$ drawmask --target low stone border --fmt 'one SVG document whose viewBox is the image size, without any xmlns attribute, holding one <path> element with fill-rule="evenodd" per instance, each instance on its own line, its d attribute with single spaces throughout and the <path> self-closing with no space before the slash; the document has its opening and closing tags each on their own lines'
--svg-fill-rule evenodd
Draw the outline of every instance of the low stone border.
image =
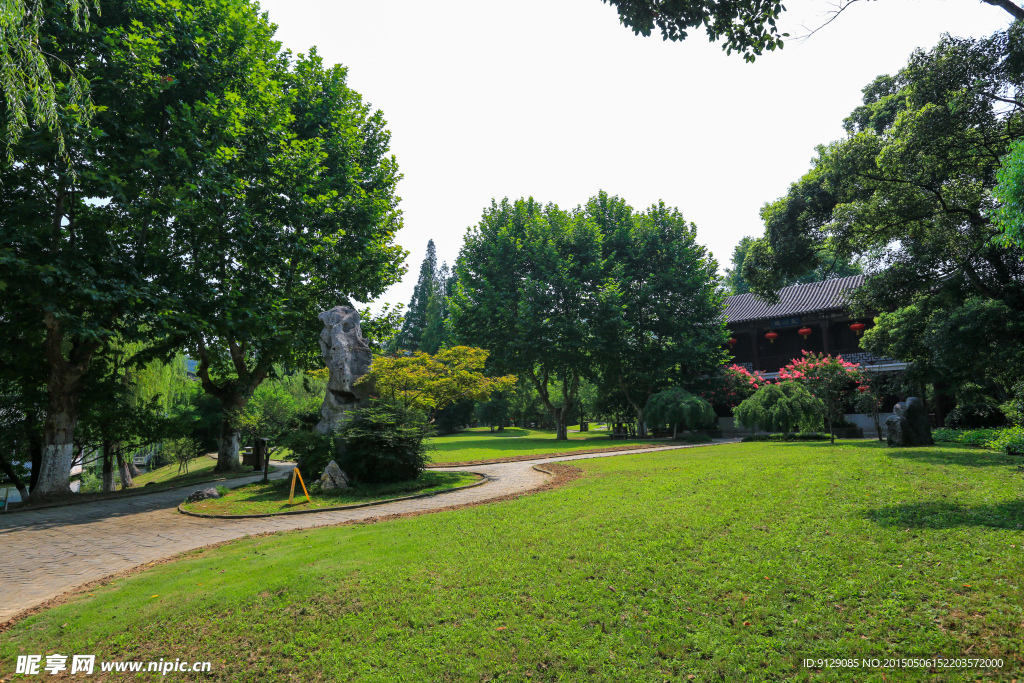
<svg viewBox="0 0 1024 683">
<path fill-rule="evenodd" d="M 481 477 L 480 481 L 470 484 L 440 491 L 354 504 L 315 509 L 286 511 L 274 513 L 263 513 L 239 515 L 211 514 L 192 512 L 182 508 L 186 501 L 180 504 L 177 508 L 181 514 L 196 517 L 218 519 L 236 519 L 259 518 L 308 514 L 352 509 L 382 505 L 395 502 L 422 498 L 426 498 L 480 486 L 492 480 L 488 475 L 477 472 L 469 472 Z M 539 470 L 548 474 L 552 474 L 544 470 Z"/>
</svg>

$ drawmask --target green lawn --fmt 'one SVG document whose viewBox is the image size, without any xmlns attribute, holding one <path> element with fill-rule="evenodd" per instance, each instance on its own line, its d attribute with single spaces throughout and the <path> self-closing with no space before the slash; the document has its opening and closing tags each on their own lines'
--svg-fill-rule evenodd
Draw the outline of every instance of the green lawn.
<svg viewBox="0 0 1024 683">
<path fill-rule="evenodd" d="M 667 440 L 620 440 L 612 441 L 606 431 L 577 433 L 569 432 L 569 441 L 556 441 L 554 431 L 507 428 L 502 432 L 490 432 L 489 427 L 471 429 L 451 435 L 430 439 L 429 444 L 432 449 L 429 454 L 434 464 L 480 460 L 487 460 L 579 450 L 608 448 L 616 446 L 646 444 L 667 445 Z"/>
<path fill-rule="evenodd" d="M 664 681 L 1007 681 L 1022 676 L 1024 623 L 1024 459 L 973 449 L 942 446 L 894 451 L 871 441 L 828 443 L 735 444 L 578 461 L 584 476 L 558 489 L 505 502 L 371 524 L 247 538 L 118 580 L 17 624 L 0 641 L 0 659 L 8 672 L 22 653 L 95 653 L 101 658 L 154 660 L 162 657 L 214 661 L 213 681 L 589 681 L 660 683 Z M 936 655 L 1003 658 L 1001 671 L 891 669 L 807 671 L 803 658 L 910 658 Z"/>
<path fill-rule="evenodd" d="M 178 464 L 172 464 L 144 473 L 133 479 L 133 488 L 139 488 L 151 484 L 148 490 L 153 490 L 158 484 L 160 489 L 190 484 L 207 480 L 225 478 L 232 478 L 244 476 L 250 476 L 254 473 L 251 467 L 247 467 L 242 471 L 228 474 L 213 472 L 218 460 L 214 458 L 203 456 L 191 462 L 187 473 L 179 474 Z M 275 469 L 272 465 L 269 471 L 273 472 Z"/>
<path fill-rule="evenodd" d="M 226 495 L 217 499 L 210 499 L 184 505 L 186 510 L 208 514 L 263 514 L 289 511 L 327 508 L 427 493 L 433 493 L 474 483 L 481 478 L 476 474 L 455 472 L 439 472 L 427 470 L 415 481 L 390 484 L 362 485 L 336 493 L 323 493 L 308 488 L 312 482 L 306 483 L 311 497 L 308 501 L 303 494 L 300 484 L 296 482 L 293 503 L 289 504 L 288 500 L 291 487 L 290 478 L 266 483 L 258 482 L 233 489 Z"/>
</svg>

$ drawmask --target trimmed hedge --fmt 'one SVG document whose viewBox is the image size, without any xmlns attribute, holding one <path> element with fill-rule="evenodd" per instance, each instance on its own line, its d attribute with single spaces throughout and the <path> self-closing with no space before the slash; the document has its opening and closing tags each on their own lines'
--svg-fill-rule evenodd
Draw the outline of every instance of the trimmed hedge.
<svg viewBox="0 0 1024 683">
<path fill-rule="evenodd" d="M 815 433 L 806 433 L 786 434 L 776 433 L 774 434 L 760 434 L 743 437 L 742 442 L 778 442 L 801 441 L 831 441 L 831 435 Z"/>
</svg>

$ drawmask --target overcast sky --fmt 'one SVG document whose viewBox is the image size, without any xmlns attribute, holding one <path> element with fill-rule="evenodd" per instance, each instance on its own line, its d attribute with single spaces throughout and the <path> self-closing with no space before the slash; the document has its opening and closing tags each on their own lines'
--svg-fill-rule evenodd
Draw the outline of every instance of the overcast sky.
<svg viewBox="0 0 1024 683">
<path fill-rule="evenodd" d="M 396 239 L 409 251 L 407 276 L 375 303 L 408 303 L 429 238 L 435 240 L 439 263 L 456 259 L 467 226 L 476 224 L 492 198 L 530 196 L 571 209 L 603 189 L 642 209 L 662 199 L 698 226 L 698 238 L 725 267 L 740 237 L 763 234 L 758 208 L 783 194 L 808 168 L 816 146 L 842 137 L 842 120 L 860 101 L 860 90 L 879 74 L 896 72 L 915 48 L 933 46 L 942 33 L 979 37 L 1009 25 L 1008 13 L 975 0 L 889 0 L 857 3 L 806 41 L 790 39 L 783 50 L 765 54 L 752 65 L 708 42 L 702 30 L 677 43 L 637 36 L 620 24 L 615 9 L 597 0 L 262 0 L 261 6 L 278 26 L 277 38 L 295 53 L 315 45 L 326 62 L 348 66 L 349 84 L 385 115 L 391 135 L 391 149 L 404 176 L 398 187 L 405 224 Z M 789 0 L 782 27 L 795 37 L 825 23 L 834 4 L 826 0 Z"/>
</svg>

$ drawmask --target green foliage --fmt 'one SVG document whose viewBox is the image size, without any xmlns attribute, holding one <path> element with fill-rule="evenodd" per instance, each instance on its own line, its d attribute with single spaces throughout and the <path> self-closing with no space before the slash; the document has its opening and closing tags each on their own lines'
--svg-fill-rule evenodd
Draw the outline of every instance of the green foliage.
<svg viewBox="0 0 1024 683">
<path fill-rule="evenodd" d="M 294 373 L 266 381 L 258 387 L 240 415 L 239 422 L 247 443 L 252 443 L 255 438 L 267 438 L 275 442 L 289 432 L 302 427 L 305 416 L 318 412 L 326 389 L 326 380 L 306 373 Z"/>
<path fill-rule="evenodd" d="M 90 11 L 99 12 L 99 4 L 94 0 L 63 0 L 51 17 L 46 14 L 43 0 L 8 0 L 0 5 L 0 94 L 0 111 L 4 117 L 0 129 L 8 161 L 12 160 L 11 149 L 28 126 L 45 127 L 54 132 L 62 156 L 65 151 L 61 119 L 70 115 L 86 119 L 93 111 L 88 96 L 89 84 L 87 79 L 40 44 L 40 27 L 42 23 L 58 21 L 80 31 L 88 28 Z M 63 107 L 70 103 L 75 105 L 73 109 Z"/>
<path fill-rule="evenodd" d="M 801 274 L 793 274 L 774 282 L 779 288 L 791 285 L 818 282 L 838 277 L 845 277 L 862 273 L 864 267 L 848 258 L 844 259 L 826 251 L 816 254 L 816 265 Z M 734 249 L 731 260 L 732 268 L 727 269 L 723 282 L 731 296 L 751 292 L 750 286 L 743 272 L 744 263 L 748 252 L 752 249 L 761 249 L 754 237 L 743 237 Z M 759 257 L 763 259 L 764 255 L 759 253 Z"/>
<path fill-rule="evenodd" d="M 1019 323 L 1024 317 L 1024 247 L 998 242 L 1001 236 L 993 194 L 998 172 L 1011 143 L 1020 136 L 1022 109 L 997 103 L 1015 101 L 1024 83 L 1019 63 L 1019 45 L 1024 26 L 1015 25 L 988 38 L 966 39 L 944 36 L 933 50 L 918 50 L 895 76 L 881 76 L 863 89 L 863 103 L 845 120 L 846 138 L 818 148 L 812 169 L 792 185 L 786 195 L 762 208 L 766 234 L 748 251 L 743 270 L 754 292 L 771 298 L 780 283 L 814 269 L 825 253 L 861 261 L 874 274 L 857 294 L 859 307 L 892 312 L 879 316 L 879 332 L 865 336 L 864 346 L 877 354 L 915 362 L 914 370 L 922 380 L 958 383 L 968 379 L 1000 385 L 1002 392 L 1021 376 L 1024 339 Z"/>
<path fill-rule="evenodd" d="M 644 415 L 650 424 L 661 424 L 682 425 L 691 431 L 713 427 L 717 424 L 716 414 L 710 403 L 680 388 L 671 388 L 651 395 L 644 409 Z"/>
<path fill-rule="evenodd" d="M 203 444 L 197 439 L 190 436 L 185 436 L 165 442 L 161 451 L 161 455 L 172 463 L 178 465 L 178 472 L 187 474 L 191 462 L 204 454 Z"/>
<path fill-rule="evenodd" d="M 1024 427 L 1017 426 L 1001 430 L 997 435 L 989 441 L 987 445 L 991 448 L 997 449 L 1011 455 L 1024 455 Z"/>
<path fill-rule="evenodd" d="M 332 459 L 337 459 L 337 446 L 334 436 L 329 434 L 321 434 L 313 431 L 303 430 L 297 430 L 283 440 L 282 445 L 290 450 L 295 457 L 296 465 L 305 478 L 310 481 L 318 478 Z"/>
<path fill-rule="evenodd" d="M 343 471 L 355 480 L 362 483 L 382 483 L 412 480 L 420 475 L 429 461 L 424 440 L 429 428 L 422 413 L 408 408 L 400 404 L 377 400 L 356 411 L 353 417 L 337 433 L 342 446 L 337 462 Z"/>
<path fill-rule="evenodd" d="M 959 404 L 945 417 L 945 427 L 956 430 L 963 430 L 997 428 L 1006 425 L 1006 417 L 997 407 L 982 403 L 970 403 L 968 404 Z"/>
<path fill-rule="evenodd" d="M 1002 241 L 1006 244 L 1011 244 L 1024 249 L 1024 140 L 1018 139 L 1011 145 L 1009 151 L 1002 159 L 1002 165 L 997 174 L 997 184 L 993 189 L 993 195 L 1001 202 L 995 213 L 995 224 L 1002 233 Z"/>
<path fill-rule="evenodd" d="M 426 254 L 421 264 L 419 277 L 405 314 L 401 329 L 394 341 L 395 350 L 404 350 L 413 351 L 420 350 L 421 338 L 427 326 L 428 307 L 437 287 L 437 267 L 436 250 L 432 238 L 427 245 Z M 427 353 L 435 353 L 436 349 Z"/>
<path fill-rule="evenodd" d="M 1017 427 L 1024 427 L 1024 379 L 1013 386 L 1013 398 L 1001 406 L 1001 408 L 1010 424 Z"/>
<path fill-rule="evenodd" d="M 752 62 L 766 50 L 770 51 L 783 48 L 783 38 L 788 37 L 789 33 L 780 33 L 775 23 L 785 8 L 780 0 L 678 0 L 669 4 L 658 0 L 604 0 L 617 8 L 621 22 L 639 35 L 648 36 L 657 27 L 664 40 L 685 40 L 689 31 L 703 26 L 710 41 L 722 40 L 724 50 L 729 54 L 736 52 L 742 55 L 745 61 Z"/>
<path fill-rule="evenodd" d="M 439 435 L 454 433 L 466 427 L 471 423 L 476 403 L 473 399 L 463 399 L 441 409 L 435 414 L 433 425 Z"/>
<path fill-rule="evenodd" d="M 783 433 L 781 434 L 759 434 L 749 435 L 742 438 L 741 442 L 782 442 L 805 441 L 831 441 L 831 436 L 827 434 L 815 433 Z"/>
<path fill-rule="evenodd" d="M 475 414 L 478 421 L 484 425 L 492 427 L 498 426 L 502 426 L 508 421 L 510 414 L 510 401 L 502 396 L 497 396 L 488 401 L 480 403 L 476 406 Z"/>
<path fill-rule="evenodd" d="M 982 447 L 987 446 L 990 442 L 998 437 L 1002 430 L 994 429 L 956 429 L 947 427 L 933 430 L 933 436 L 934 440 L 939 441 L 963 444 Z"/>
<path fill-rule="evenodd" d="M 456 267 L 459 283 L 452 301 L 453 329 L 462 340 L 491 350 L 491 363 L 498 372 L 515 372 L 529 378 L 564 439 L 566 421 L 576 402 L 582 382 L 596 379 L 622 393 L 638 417 L 650 394 L 677 379 L 712 371 L 723 359 L 724 328 L 720 315 L 722 297 L 717 290 L 717 264 L 696 241 L 696 227 L 662 202 L 638 213 L 623 200 L 602 192 L 571 213 L 529 199 L 494 201 L 477 226 L 468 232 Z"/>
<path fill-rule="evenodd" d="M 776 384 L 767 384 L 758 389 L 752 396 L 738 405 L 733 414 L 739 424 L 751 430 L 791 432 L 797 427 L 806 432 L 819 429 L 825 412 L 824 404 L 799 383 L 794 381 L 789 381 Z"/>
</svg>

